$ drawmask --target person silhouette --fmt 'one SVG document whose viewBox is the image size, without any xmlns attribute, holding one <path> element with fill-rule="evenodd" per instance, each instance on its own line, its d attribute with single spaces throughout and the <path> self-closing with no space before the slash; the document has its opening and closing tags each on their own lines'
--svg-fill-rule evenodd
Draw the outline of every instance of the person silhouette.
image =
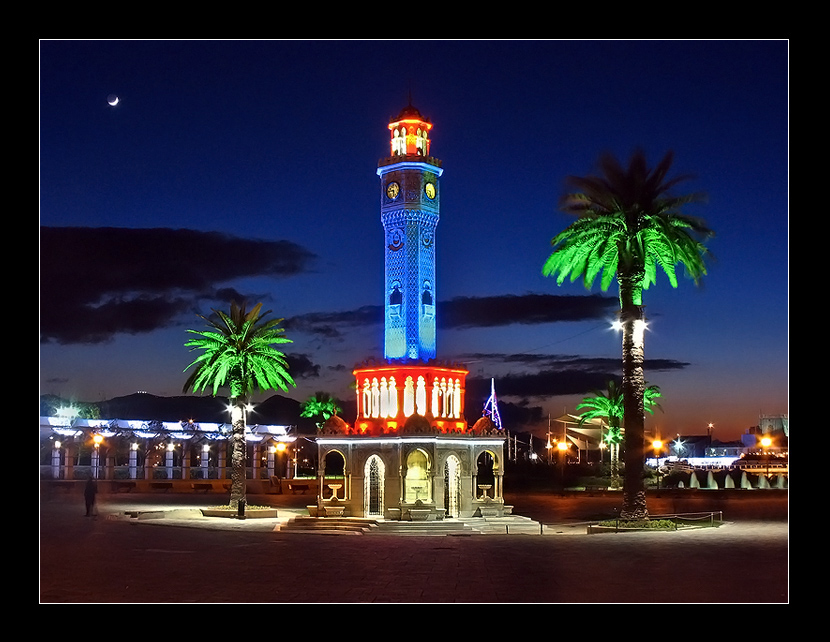
<svg viewBox="0 0 830 642">
<path fill-rule="evenodd" d="M 97 490 L 97 484 L 94 478 L 90 476 L 87 481 L 84 490 L 84 496 L 86 508 L 86 517 L 94 516 Z"/>
</svg>

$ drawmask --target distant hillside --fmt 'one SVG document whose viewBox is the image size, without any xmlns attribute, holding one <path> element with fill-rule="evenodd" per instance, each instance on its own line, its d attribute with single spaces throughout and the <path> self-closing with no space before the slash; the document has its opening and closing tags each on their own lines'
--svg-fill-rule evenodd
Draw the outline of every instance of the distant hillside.
<svg viewBox="0 0 830 642">
<path fill-rule="evenodd" d="M 176 421 L 192 419 L 197 422 L 214 423 L 224 423 L 230 419 L 227 411 L 228 401 L 225 397 L 193 396 L 161 397 L 143 393 L 136 393 L 100 402 L 86 403 L 82 405 L 96 407 L 100 418 L 109 419 Z M 248 420 L 248 424 L 281 425 L 297 425 L 302 433 L 315 432 L 314 421 L 300 417 L 300 402 L 279 395 L 275 395 L 257 404 Z M 70 401 L 44 394 L 41 398 L 41 414 L 54 414 L 54 409 L 62 405 L 71 405 Z"/>
</svg>

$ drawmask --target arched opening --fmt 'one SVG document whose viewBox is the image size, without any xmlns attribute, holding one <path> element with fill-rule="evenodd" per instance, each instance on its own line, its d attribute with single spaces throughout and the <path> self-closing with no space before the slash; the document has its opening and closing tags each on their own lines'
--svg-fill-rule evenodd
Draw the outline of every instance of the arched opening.
<svg viewBox="0 0 830 642">
<path fill-rule="evenodd" d="M 402 293 L 398 284 L 395 284 L 393 287 L 389 297 L 389 304 L 392 306 L 400 306 L 403 300 Z"/>
<path fill-rule="evenodd" d="M 384 489 L 385 467 L 381 458 L 376 455 L 372 455 L 367 460 L 364 471 L 364 495 L 365 501 L 364 512 L 366 516 L 378 516 L 383 517 L 384 513 Z"/>
<path fill-rule="evenodd" d="M 445 462 L 444 471 L 444 503 L 445 513 L 447 517 L 459 517 L 460 513 L 461 466 L 460 462 L 455 455 L 450 455 Z"/>
<path fill-rule="evenodd" d="M 429 502 L 432 496 L 430 474 L 430 466 L 427 454 L 422 449 L 415 449 L 407 455 L 406 467 L 404 501 L 408 503 L 413 503 L 419 500 L 425 502 Z"/>
<path fill-rule="evenodd" d="M 333 491 L 329 486 L 333 484 L 341 486 L 342 490 L 339 489 L 337 495 L 340 499 L 344 499 L 345 485 L 345 457 L 338 451 L 334 450 L 327 453 L 324 459 L 324 469 L 323 488 L 321 489 L 322 497 L 327 500 L 333 496 Z"/>
<path fill-rule="evenodd" d="M 493 492 L 495 488 L 495 475 L 496 461 L 492 452 L 488 451 L 484 451 L 478 457 L 476 461 L 477 470 L 476 483 L 479 497 L 487 496 L 494 497 Z"/>
</svg>

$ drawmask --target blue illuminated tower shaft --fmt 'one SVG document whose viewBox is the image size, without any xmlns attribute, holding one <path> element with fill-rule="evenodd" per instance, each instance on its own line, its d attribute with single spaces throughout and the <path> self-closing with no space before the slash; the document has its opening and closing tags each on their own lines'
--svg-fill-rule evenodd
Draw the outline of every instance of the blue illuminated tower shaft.
<svg viewBox="0 0 830 642">
<path fill-rule="evenodd" d="M 392 361 L 427 361 L 436 358 L 436 327 L 435 310 L 436 298 L 435 233 L 439 218 L 438 180 L 442 172 L 435 159 L 400 160 L 390 158 L 377 169 L 382 185 L 381 220 L 384 228 L 385 250 L 385 359 Z"/>
</svg>

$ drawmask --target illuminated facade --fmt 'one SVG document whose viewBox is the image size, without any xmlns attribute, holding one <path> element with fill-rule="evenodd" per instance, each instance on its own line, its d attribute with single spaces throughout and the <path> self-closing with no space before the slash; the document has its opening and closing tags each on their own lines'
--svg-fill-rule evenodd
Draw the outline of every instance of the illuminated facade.
<svg viewBox="0 0 830 642">
<path fill-rule="evenodd" d="M 409 520 L 505 514 L 502 496 L 503 435 L 488 414 L 469 427 L 464 415 L 467 370 L 459 365 L 437 362 L 436 309 L 436 232 L 439 219 L 441 162 L 430 154 L 432 124 L 410 105 L 389 123 L 390 155 L 379 162 L 377 173 L 380 179 L 385 266 L 384 293 L 384 362 L 379 365 L 362 365 L 355 369 L 357 415 L 352 425 L 335 415 L 325 423 L 317 440 L 319 459 L 319 491 L 317 509 L 319 516 L 335 515 L 362 516 Z"/>
</svg>

